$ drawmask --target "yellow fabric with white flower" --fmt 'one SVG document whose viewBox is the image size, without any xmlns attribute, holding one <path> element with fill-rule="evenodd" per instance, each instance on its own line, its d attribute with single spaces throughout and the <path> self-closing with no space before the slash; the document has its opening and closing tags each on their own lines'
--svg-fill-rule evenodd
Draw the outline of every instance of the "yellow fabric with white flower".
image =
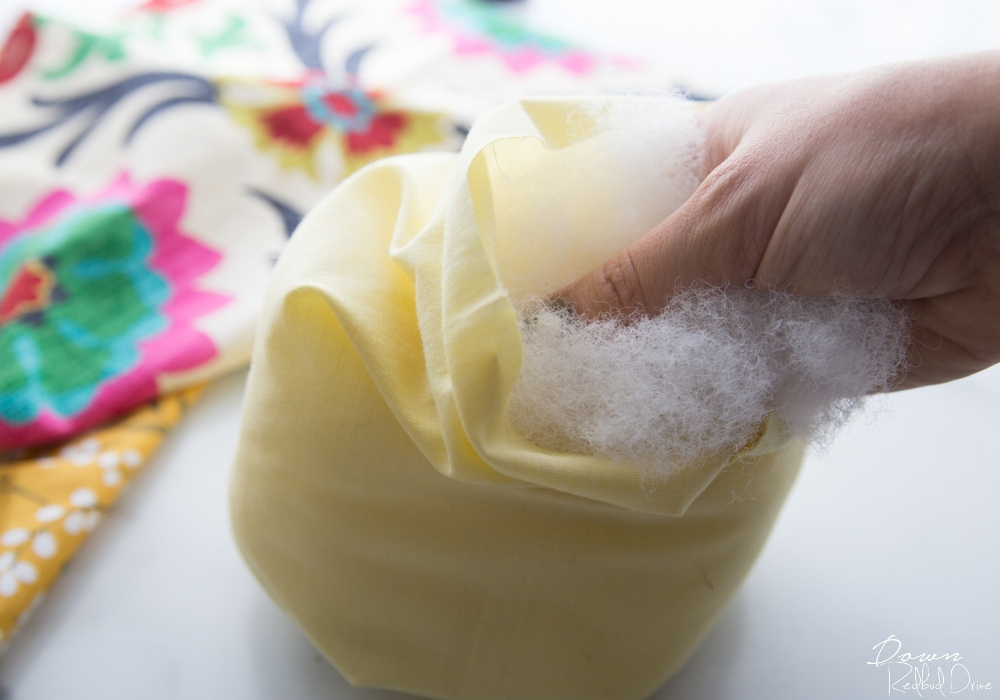
<svg viewBox="0 0 1000 700">
<path fill-rule="evenodd" d="M 580 113 L 580 102 L 554 99 L 512 102 L 478 121 L 461 153 L 391 158 L 357 173 L 310 213 L 283 254 L 271 282 L 250 374 L 239 452 L 232 482 L 232 517 L 238 545 L 265 588 L 351 682 L 453 700 L 638 700 L 651 694 L 693 652 L 744 578 L 761 547 L 801 462 L 802 448 L 765 424 L 759 439 L 729 461 L 692 464 L 651 490 L 635 467 L 588 455 L 556 453 L 528 442 L 512 429 L 506 412 L 523 353 L 518 320 L 498 273 L 500 201 L 516 209 L 519 200 L 496 196 L 513 173 L 530 171 L 547 154 L 590 138 L 568 115 Z M 576 199 L 570 216 L 594 210 L 587 193 L 626 190 L 606 169 L 581 167 L 553 173 L 553 183 Z"/>
<path fill-rule="evenodd" d="M 19 459 L 0 463 L 0 652 L 31 613 L 105 512 L 117 499 L 124 487 L 141 468 L 200 393 L 201 387 L 160 398 L 112 426 L 90 432 L 58 448 L 43 450 Z"/>
</svg>

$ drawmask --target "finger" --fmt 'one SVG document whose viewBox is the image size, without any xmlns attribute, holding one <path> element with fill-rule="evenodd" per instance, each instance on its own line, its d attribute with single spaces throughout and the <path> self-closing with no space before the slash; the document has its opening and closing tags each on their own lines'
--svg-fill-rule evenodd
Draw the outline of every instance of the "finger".
<svg viewBox="0 0 1000 700">
<path fill-rule="evenodd" d="M 976 373 L 1000 361 L 1000 304 L 996 290 L 983 286 L 974 286 L 946 294 L 914 301 L 909 307 L 915 324 L 906 375 L 895 389 L 905 389 L 946 382 Z"/>
</svg>

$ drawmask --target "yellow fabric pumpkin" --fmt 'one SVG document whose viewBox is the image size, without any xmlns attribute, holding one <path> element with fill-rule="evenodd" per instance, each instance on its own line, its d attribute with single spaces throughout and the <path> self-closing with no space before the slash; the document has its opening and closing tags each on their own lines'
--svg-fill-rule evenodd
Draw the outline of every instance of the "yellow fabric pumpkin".
<svg viewBox="0 0 1000 700">
<path fill-rule="evenodd" d="M 688 465 L 652 489 L 636 467 L 589 455 L 557 453 L 530 443 L 513 430 L 506 414 L 523 353 L 512 293 L 549 293 L 606 259 L 622 241 L 587 246 L 548 264 L 525 219 L 553 189 L 559 205 L 544 224 L 598 230 L 611 222 L 606 210 L 623 196 L 648 201 L 641 182 L 609 164 L 592 116 L 607 108 L 641 108 L 641 98 L 615 97 L 586 100 L 540 99 L 508 103 L 477 122 L 461 154 L 426 154 L 387 159 L 357 172 L 310 213 L 283 254 L 271 282 L 251 370 L 231 498 L 234 532 L 244 557 L 267 590 L 350 682 L 452 700 L 638 700 L 651 694 L 694 651 L 752 566 L 797 471 L 804 448 L 767 422 L 755 442 L 730 458 Z M 632 222 L 636 232 L 665 214 L 652 205 Z"/>
</svg>

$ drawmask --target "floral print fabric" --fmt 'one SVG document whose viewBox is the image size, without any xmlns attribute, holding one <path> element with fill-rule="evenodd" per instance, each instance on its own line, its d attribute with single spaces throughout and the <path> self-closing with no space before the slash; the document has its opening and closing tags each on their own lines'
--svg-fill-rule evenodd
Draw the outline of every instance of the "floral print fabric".
<svg viewBox="0 0 1000 700">
<path fill-rule="evenodd" d="M 178 181 L 161 180 L 137 187 L 126 174 L 88 202 L 62 190 L 48 193 L 21 222 L 0 222 L 0 279 L 9 280 L 0 299 L 0 441 L 9 446 L 51 441 L 116 416 L 124 408 L 156 397 L 156 376 L 163 371 L 177 371 L 199 366 L 215 356 L 214 344 L 191 324 L 201 316 L 227 303 L 228 297 L 199 290 L 194 283 L 218 263 L 220 255 L 177 230 L 186 199 L 186 187 Z"/>
<path fill-rule="evenodd" d="M 257 86 L 257 100 L 228 98 L 225 103 L 234 121 L 250 129 L 258 150 L 273 155 L 284 168 L 302 170 L 315 178 L 317 153 L 324 144 L 332 143 L 341 161 L 344 176 L 381 157 L 441 145 L 441 115 L 394 109 L 377 93 L 367 93 L 356 88 L 333 87 L 322 77 L 310 76 L 302 80 L 282 85 Z"/>
<path fill-rule="evenodd" d="M 306 211 L 343 178 L 383 156 L 425 150 L 458 150 L 474 117 L 502 100 L 530 93 L 576 93 L 608 89 L 667 88 L 670 81 L 625 59 L 602 56 L 526 28 L 505 8 L 480 0 L 146 0 L 110 28 L 79 27 L 27 13 L 12 28 L 0 53 L 0 636 L 5 642 L 134 471 L 146 460 L 192 396 L 184 390 L 247 364 L 267 277 L 280 250 Z"/>
<path fill-rule="evenodd" d="M 534 32 L 520 23 L 493 11 L 488 5 L 450 0 L 415 0 L 407 6 L 406 11 L 421 19 L 424 31 L 428 33 L 439 32 L 450 36 L 455 54 L 459 56 L 485 55 L 498 57 L 513 73 L 520 74 L 528 72 L 547 61 L 553 62 L 573 74 L 586 75 L 594 69 L 597 62 L 592 54 L 577 48 L 565 41 Z"/>
<path fill-rule="evenodd" d="M 142 467 L 200 392 L 196 387 L 155 401 L 112 427 L 84 435 L 60 447 L 37 452 L 0 467 L 0 585 L 0 652 L 42 599 L 45 592 L 125 486 Z"/>
</svg>

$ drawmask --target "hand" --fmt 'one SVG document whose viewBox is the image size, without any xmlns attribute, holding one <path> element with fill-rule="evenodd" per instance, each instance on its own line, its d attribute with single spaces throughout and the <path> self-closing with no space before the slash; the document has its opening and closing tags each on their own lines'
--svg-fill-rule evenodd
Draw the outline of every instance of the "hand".
<svg viewBox="0 0 1000 700">
<path fill-rule="evenodd" d="M 977 372 L 1000 360 L 1000 52 L 891 65 L 857 73 L 806 79 L 756 88 L 724 98 L 706 109 L 701 120 L 707 138 L 706 177 L 696 192 L 682 207 L 622 253 L 560 294 L 582 314 L 593 316 L 614 309 L 635 309 L 654 313 L 673 290 L 702 280 L 715 284 L 756 282 L 808 295 L 844 292 L 908 301 L 916 324 L 908 374 L 898 389 L 943 382 Z"/>
</svg>

